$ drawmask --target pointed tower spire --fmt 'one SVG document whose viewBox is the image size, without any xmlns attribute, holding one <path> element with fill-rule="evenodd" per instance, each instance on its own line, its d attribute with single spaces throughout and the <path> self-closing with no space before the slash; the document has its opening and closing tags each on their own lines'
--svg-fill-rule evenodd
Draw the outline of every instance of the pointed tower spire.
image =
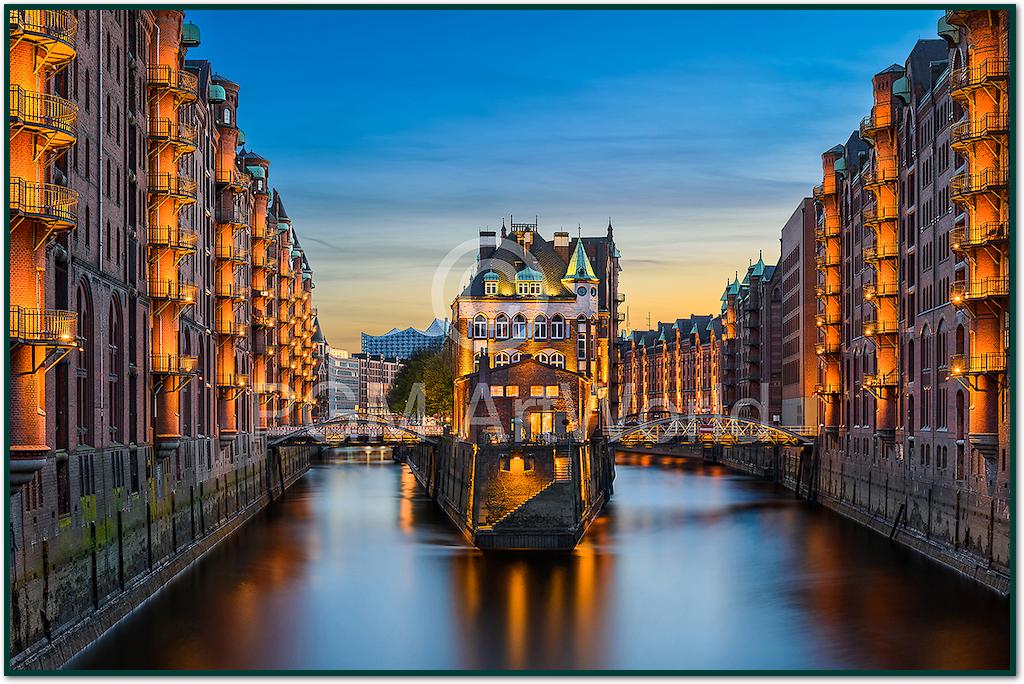
<svg viewBox="0 0 1024 684">
<path fill-rule="evenodd" d="M 588 256 L 584 248 L 582 238 L 578 238 L 576 244 L 575 248 L 570 258 L 565 275 L 562 280 L 563 285 L 572 291 L 576 282 L 586 282 L 597 283 L 598 279 L 594 271 Z"/>
</svg>

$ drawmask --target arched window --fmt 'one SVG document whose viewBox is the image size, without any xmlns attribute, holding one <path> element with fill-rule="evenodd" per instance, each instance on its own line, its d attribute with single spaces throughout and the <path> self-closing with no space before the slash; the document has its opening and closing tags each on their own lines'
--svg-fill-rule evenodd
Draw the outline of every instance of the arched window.
<svg viewBox="0 0 1024 684">
<path fill-rule="evenodd" d="M 588 343 L 587 334 L 588 324 L 586 318 L 581 314 L 577 319 L 577 341 L 576 345 L 577 349 L 577 358 L 584 361 L 587 357 L 587 349 Z"/>
<path fill-rule="evenodd" d="M 225 107 L 224 110 L 224 116 L 223 116 L 225 124 L 230 125 L 232 116 L 231 110 L 229 107 Z"/>
<path fill-rule="evenodd" d="M 546 364 L 550 362 L 547 353 L 542 352 L 537 354 L 535 358 L 538 362 Z"/>
<path fill-rule="evenodd" d="M 90 295 L 84 279 L 78 289 L 76 306 L 79 319 L 79 334 L 83 339 L 78 350 L 76 394 L 78 439 L 80 444 L 95 445 L 94 422 L 94 394 L 92 386 L 92 379 L 94 364 L 94 328 L 92 314 L 93 309 Z"/>
<path fill-rule="evenodd" d="M 508 352 L 503 351 L 498 353 L 495 357 L 494 362 L 494 367 L 501 367 L 509 365 L 511 361 L 510 356 Z"/>
<path fill-rule="evenodd" d="M 510 363 L 518 363 L 521 359 L 521 355 L 519 351 L 509 352 L 509 357 Z"/>
<path fill-rule="evenodd" d="M 556 314 L 551 320 L 550 325 L 550 339 L 556 340 L 565 338 L 565 324 L 564 319 L 560 314 Z"/>
<path fill-rule="evenodd" d="M 915 350 L 914 341 L 911 339 L 908 343 L 907 348 L 908 370 L 908 376 L 912 382 L 915 375 Z"/>
<path fill-rule="evenodd" d="M 563 354 L 556 352 L 554 352 L 549 355 L 548 363 L 553 366 L 563 369 L 565 368 L 565 358 Z"/>
<path fill-rule="evenodd" d="M 527 335 L 527 321 L 524 315 L 520 314 L 516 314 L 513 318 L 512 323 L 512 336 L 514 339 L 521 340 L 526 339 Z"/>
<path fill-rule="evenodd" d="M 914 398 L 914 396 L 912 395 L 908 397 L 907 410 L 907 420 L 908 436 L 914 436 L 915 432 Z"/>
<path fill-rule="evenodd" d="M 487 318 L 482 314 L 478 314 L 473 320 L 472 337 L 476 339 L 486 339 L 487 335 L 487 326 L 488 328 Z"/>
<path fill-rule="evenodd" d="M 499 313 L 495 322 L 495 337 L 498 339 L 508 339 L 509 335 L 509 318 L 503 313 Z"/>
<path fill-rule="evenodd" d="M 126 443 L 126 437 L 124 427 L 124 401 L 126 393 L 124 386 L 125 381 L 124 356 L 125 342 L 120 303 L 116 295 L 111 300 L 108 316 L 108 377 L 110 416 L 110 437 L 113 442 Z"/>
<path fill-rule="evenodd" d="M 533 338 L 541 340 L 547 338 L 547 321 L 546 317 L 542 315 L 535 316 L 533 327 Z"/>
</svg>

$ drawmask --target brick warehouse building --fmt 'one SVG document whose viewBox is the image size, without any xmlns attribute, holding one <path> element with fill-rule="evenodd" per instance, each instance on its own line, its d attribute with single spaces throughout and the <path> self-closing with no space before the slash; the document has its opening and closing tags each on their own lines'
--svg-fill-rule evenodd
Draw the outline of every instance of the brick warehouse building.
<svg viewBox="0 0 1024 684">
<path fill-rule="evenodd" d="M 764 422 L 774 422 L 776 395 L 756 392 L 763 382 L 781 384 L 780 424 L 819 432 L 820 455 L 802 479 L 820 501 L 887 534 L 897 525 L 903 541 L 997 588 L 1007 588 L 1009 552 L 1009 409 L 1008 405 L 1009 287 L 1008 14 L 1004 11 L 949 11 L 938 24 L 939 39 L 918 41 L 904 63 L 884 69 L 873 78 L 874 107 L 857 131 L 822 155 L 823 179 L 782 228 L 780 264 L 760 284 L 760 305 L 745 320 L 758 334 L 745 333 L 743 295 L 757 268 L 730 283 L 722 297 L 721 336 L 714 339 L 721 359 L 717 380 L 721 402 L 711 409 L 727 414 L 747 400 L 765 401 Z M 668 398 L 682 413 L 701 412 L 687 397 L 700 391 L 697 379 L 687 371 L 693 340 L 674 341 L 682 320 L 624 337 L 618 346 L 621 396 L 620 416 L 660 409 Z M 780 287 L 781 309 L 763 305 Z M 778 343 L 780 352 L 764 352 Z"/>
<path fill-rule="evenodd" d="M 185 60 L 186 50 L 199 44 L 199 30 L 178 11 L 124 11 L 11 10 L 10 347 L 10 496 L 14 552 L 12 567 L 12 654 L 21 652 L 122 592 L 127 584 L 232 518 L 269 485 L 265 429 L 310 422 L 315 384 L 311 270 L 278 194 L 269 190 L 269 162 L 248 150 L 236 120 L 239 86 L 213 73 L 209 62 Z"/>
</svg>

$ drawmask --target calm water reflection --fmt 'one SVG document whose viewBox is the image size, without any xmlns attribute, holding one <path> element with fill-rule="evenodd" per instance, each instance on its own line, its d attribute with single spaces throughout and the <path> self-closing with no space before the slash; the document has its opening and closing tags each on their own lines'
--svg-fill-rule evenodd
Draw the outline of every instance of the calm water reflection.
<svg viewBox="0 0 1024 684">
<path fill-rule="evenodd" d="M 406 468 L 361 452 L 353 459 L 315 467 L 274 506 L 71 663 L 76 668 L 360 668 L 1008 668 L 1010 603 L 836 516 L 793 500 L 787 492 L 715 466 L 648 457 L 621 457 L 613 501 L 574 554 L 557 555 L 485 555 L 468 548 L 419 490 Z"/>
</svg>

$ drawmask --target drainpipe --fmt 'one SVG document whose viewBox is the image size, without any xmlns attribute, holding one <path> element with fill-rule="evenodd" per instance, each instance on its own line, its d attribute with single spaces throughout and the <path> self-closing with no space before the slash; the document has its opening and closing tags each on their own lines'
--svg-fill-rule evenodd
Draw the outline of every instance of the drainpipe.
<svg viewBox="0 0 1024 684">
<path fill-rule="evenodd" d="M 97 12 L 99 25 L 97 34 L 98 42 L 98 51 L 100 55 L 98 73 L 98 88 L 97 93 L 99 100 L 97 108 L 99 122 L 99 132 L 97 148 L 97 170 L 99 194 L 98 213 L 98 262 L 99 272 L 103 272 L 103 258 L 104 230 L 103 209 L 104 177 L 102 165 L 104 125 L 104 113 L 103 78 L 104 65 L 103 60 L 103 11 Z M 106 382 L 97 382 L 99 386 L 99 406 L 105 415 L 104 397 Z M 99 371 L 97 378 L 103 378 L 105 361 L 107 355 L 100 350 Z M 102 444 L 107 444 L 109 439 L 109 424 L 104 431 L 106 435 L 99 435 Z M 93 354 L 97 351 L 95 343 L 93 346 Z M 97 310 L 94 305 L 93 311 Z M 101 425 L 105 422 L 101 420 Z"/>
</svg>

